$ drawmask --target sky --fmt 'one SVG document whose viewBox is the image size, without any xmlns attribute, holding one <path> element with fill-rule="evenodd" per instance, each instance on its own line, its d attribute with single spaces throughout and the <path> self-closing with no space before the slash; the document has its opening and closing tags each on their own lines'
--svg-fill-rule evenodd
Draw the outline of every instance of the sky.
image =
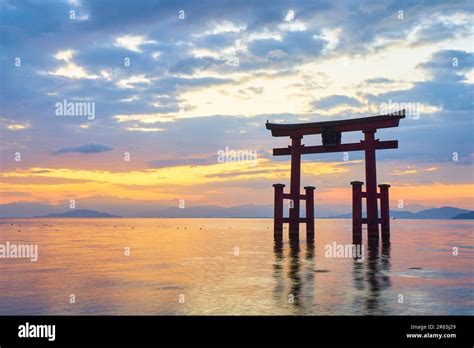
<svg viewBox="0 0 474 348">
<path fill-rule="evenodd" d="M 473 89 L 474 76 L 473 1 L 83 1 L 1 1 L 0 75 L 0 204 L 33 213 L 36 206 L 45 205 L 68 209 L 72 199 L 77 207 L 113 212 L 120 207 L 136 212 L 162 207 L 272 205 L 274 183 L 289 183 L 289 157 L 272 157 L 272 148 L 290 145 L 287 138 L 274 138 L 265 127 L 265 121 L 280 123 L 312 122 L 372 116 L 398 110 L 403 102 L 408 112 L 398 128 L 379 130 L 375 135 L 382 140 L 399 140 L 399 149 L 377 151 L 378 182 L 391 184 L 391 208 L 416 211 L 428 207 L 452 206 L 474 210 L 473 159 Z M 363 153 L 304 155 L 302 165 L 302 186 L 316 185 L 316 209 L 342 214 L 350 210 L 351 180 L 364 181 Z M 225 150 L 257 155 L 237 162 L 218 157 Z M 360 141 L 362 133 L 344 133 L 343 142 Z M 303 137 L 303 144 L 320 145 L 320 136 Z"/>
</svg>

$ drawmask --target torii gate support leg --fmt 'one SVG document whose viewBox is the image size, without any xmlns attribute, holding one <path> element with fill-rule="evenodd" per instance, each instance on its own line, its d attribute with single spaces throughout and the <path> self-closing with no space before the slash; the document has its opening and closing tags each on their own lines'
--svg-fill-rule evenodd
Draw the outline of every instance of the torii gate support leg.
<svg viewBox="0 0 474 348">
<path fill-rule="evenodd" d="M 274 235 L 277 236 L 281 237 L 282 232 L 283 228 L 283 192 L 285 185 L 283 184 L 275 184 L 273 185 L 274 189 Z"/>
<path fill-rule="evenodd" d="M 376 144 L 374 136 L 376 130 L 364 130 L 364 134 L 365 162 L 366 186 L 367 227 L 368 231 L 368 238 L 374 240 L 378 240 L 379 236 L 378 227 L 377 181 L 376 172 Z"/>
<path fill-rule="evenodd" d="M 353 238 L 353 244 L 360 244 L 362 241 L 362 187 L 363 183 L 359 181 L 351 181 L 352 189 L 352 216 Z"/>
<path fill-rule="evenodd" d="M 305 189 L 306 204 L 306 226 L 307 240 L 312 239 L 314 239 L 314 193 L 315 187 L 311 186 L 307 186 L 303 188 Z"/>
<path fill-rule="evenodd" d="M 381 221 L 381 227 L 382 241 L 390 241 L 390 230 L 389 195 L 389 189 L 390 185 L 386 184 L 379 185 L 380 191 L 380 199 Z"/>
<path fill-rule="evenodd" d="M 301 173 L 300 169 L 301 165 L 301 152 L 300 154 L 301 142 L 302 136 L 297 136 L 290 138 L 292 139 L 291 154 L 291 168 L 290 191 L 290 195 L 291 199 L 289 213 L 289 234 L 295 236 L 299 236 L 300 205 L 300 189 Z"/>
</svg>

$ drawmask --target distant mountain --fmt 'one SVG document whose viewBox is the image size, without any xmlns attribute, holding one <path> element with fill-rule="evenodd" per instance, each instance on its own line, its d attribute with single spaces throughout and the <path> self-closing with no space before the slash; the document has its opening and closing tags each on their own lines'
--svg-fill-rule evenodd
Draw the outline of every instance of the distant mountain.
<svg viewBox="0 0 474 348">
<path fill-rule="evenodd" d="M 227 207 L 209 205 L 197 206 L 186 206 L 182 209 L 175 207 L 140 205 L 135 204 L 131 207 L 127 206 L 125 201 L 123 206 L 110 206 L 105 204 L 103 208 L 97 204 L 89 209 L 75 209 L 64 212 L 64 206 L 57 206 L 26 202 L 22 203 L 0 204 L 0 218 L 22 217 L 26 218 L 30 217 L 43 218 L 59 217 L 84 218 L 111 218 L 122 217 L 145 218 L 273 218 L 273 204 L 261 205 L 242 205 Z M 394 210 L 390 212 L 391 217 L 399 219 L 451 219 L 458 215 L 469 213 L 466 217 L 460 217 L 456 219 L 472 219 L 472 211 L 451 207 L 425 209 L 417 212 Z M 343 207 L 321 205 L 316 206 L 315 212 L 316 218 L 351 219 L 352 213 L 338 214 Z M 288 216 L 288 206 L 284 205 L 284 216 Z M 112 213 L 104 213 L 96 210 L 106 209 Z M 301 216 L 305 217 L 305 209 L 301 210 Z"/>
<path fill-rule="evenodd" d="M 144 218 L 154 218 L 158 217 L 167 218 L 269 218 L 273 217 L 273 204 L 259 205 L 242 205 L 227 207 L 213 205 L 191 206 L 186 205 L 183 209 L 155 204 L 157 205 L 135 201 L 132 203 L 124 201 L 117 205 L 95 203 L 87 205 L 82 201 L 83 206 L 87 206 L 89 211 L 97 211 L 106 210 L 112 214 L 123 217 Z M 18 218 L 41 217 L 63 217 L 64 209 L 64 205 L 56 205 L 56 206 L 44 204 L 23 202 L 23 203 L 0 204 L 0 218 Z M 329 216 L 341 212 L 341 208 L 336 208 L 321 206 L 317 206 L 315 211 L 316 217 Z M 288 216 L 288 206 L 285 205 L 284 210 L 285 216 Z M 302 208 L 302 217 L 306 213 Z"/>
<path fill-rule="evenodd" d="M 120 216 L 85 209 L 76 209 L 63 213 L 56 213 L 45 215 L 39 216 L 35 216 L 35 218 L 54 218 L 58 217 L 59 218 L 119 218 Z"/>
<path fill-rule="evenodd" d="M 442 208 L 437 208 L 424 210 L 419 212 L 415 214 L 420 219 L 450 219 L 457 215 L 470 212 L 469 210 L 451 207 L 440 207 Z"/>
<path fill-rule="evenodd" d="M 423 210 L 416 213 L 411 212 L 407 211 L 390 211 L 390 216 L 399 219 L 451 219 L 458 215 L 462 214 L 471 213 L 469 210 L 451 207 L 442 207 L 440 208 L 435 208 Z M 352 218 L 351 212 L 346 214 L 336 215 L 327 218 L 340 219 L 348 219 Z M 365 217 L 365 212 L 363 214 Z"/>
<path fill-rule="evenodd" d="M 474 211 L 471 211 L 471 212 L 459 214 L 451 218 L 454 219 L 474 219 Z"/>
<path fill-rule="evenodd" d="M 214 218 L 239 217 L 264 218 L 273 216 L 273 204 L 265 204 L 255 205 L 251 204 L 226 207 L 214 205 L 190 206 L 186 205 L 184 209 L 180 209 L 176 206 L 165 205 L 165 203 L 152 203 L 144 201 L 136 201 L 118 200 L 113 202 L 94 201 L 90 202 L 85 201 L 81 201 L 81 206 L 90 210 L 101 211 L 106 211 L 111 214 L 134 218 L 177 217 L 210 217 Z M 51 205 L 40 203 L 35 203 L 23 202 L 21 203 L 14 203 L 0 204 L 0 218 L 26 218 L 51 214 L 58 214 L 63 213 L 67 209 L 65 204 Z M 344 212 L 347 208 L 334 205 L 321 205 L 317 202 L 315 211 L 316 217 L 329 216 L 335 215 Z M 288 206 L 284 206 L 285 216 L 288 216 Z M 303 208 L 301 213 L 303 217 L 305 213 Z"/>
</svg>

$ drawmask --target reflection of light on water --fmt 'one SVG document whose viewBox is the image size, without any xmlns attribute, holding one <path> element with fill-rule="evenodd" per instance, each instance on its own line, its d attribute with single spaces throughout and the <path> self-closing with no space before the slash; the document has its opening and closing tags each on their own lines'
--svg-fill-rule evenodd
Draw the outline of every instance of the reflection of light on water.
<svg viewBox="0 0 474 348">
<path fill-rule="evenodd" d="M 389 275 L 396 276 L 412 278 L 438 278 L 443 279 L 450 278 L 455 279 L 468 278 L 472 278 L 472 273 L 466 272 L 447 271 L 431 270 L 426 270 L 410 269 L 403 272 L 393 272 Z"/>
<path fill-rule="evenodd" d="M 367 245 L 365 261 L 359 262 L 351 258 L 324 258 L 324 245 L 334 242 L 351 243 L 350 220 L 317 220 L 315 240 L 312 244 L 301 231 L 299 243 L 290 243 L 286 229 L 282 241 L 274 241 L 271 219 L 40 219 L 3 219 L 0 241 L 25 241 L 39 244 L 39 260 L 34 264 L 17 260 L 0 260 L 0 314 L 274 314 L 278 315 L 335 314 L 472 314 L 472 259 L 472 222 L 397 220 L 392 222 L 392 239 L 389 248 L 378 245 L 372 248 Z M 68 303 L 70 294 L 75 294 L 77 301 L 73 306 Z M 396 297 L 404 293 L 405 304 L 399 304 Z M 451 255 L 454 244 L 460 251 L 458 256 Z M 130 256 L 124 256 L 124 247 L 130 247 Z M 288 294 L 294 294 L 294 303 L 288 302 Z M 240 253 L 233 253 L 237 246 Z M 183 294 L 183 303 L 178 301 Z"/>
</svg>

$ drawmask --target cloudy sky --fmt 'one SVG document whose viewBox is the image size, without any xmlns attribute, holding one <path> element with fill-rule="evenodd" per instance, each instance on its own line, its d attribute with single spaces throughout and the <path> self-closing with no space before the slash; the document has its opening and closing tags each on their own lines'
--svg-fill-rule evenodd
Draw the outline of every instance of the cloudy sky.
<svg viewBox="0 0 474 348">
<path fill-rule="evenodd" d="M 379 131 L 376 136 L 383 140 L 399 139 L 399 149 L 378 151 L 378 182 L 391 183 L 391 205 L 396 208 L 400 199 L 408 209 L 450 205 L 474 210 L 472 164 L 474 55 L 473 50 L 473 6 L 471 1 L 111 1 L 4 1 L 0 1 L 1 59 L 0 128 L 1 204 L 26 203 L 57 205 L 66 208 L 72 198 L 80 208 L 96 207 L 108 212 L 118 205 L 133 207 L 177 207 L 181 199 L 187 206 L 208 205 L 273 204 L 272 183 L 288 183 L 289 157 L 271 158 L 271 148 L 289 145 L 287 139 L 273 138 L 265 128 L 266 119 L 275 122 L 305 122 L 377 115 L 388 109 L 395 112 L 400 102 L 412 107 L 400 127 Z M 350 180 L 364 180 L 362 154 L 354 152 L 344 159 L 343 154 L 307 155 L 303 162 L 303 185 L 316 185 L 317 207 L 345 213 L 350 205 Z M 219 162 L 217 152 L 224 149 L 257 151 L 257 161 Z M 76 110 L 76 115 L 67 116 L 58 111 L 58 103 L 88 103 L 90 114 Z M 343 135 L 343 141 L 359 141 L 361 133 Z M 321 141 L 318 136 L 303 138 L 304 144 L 315 145 Z"/>
</svg>

